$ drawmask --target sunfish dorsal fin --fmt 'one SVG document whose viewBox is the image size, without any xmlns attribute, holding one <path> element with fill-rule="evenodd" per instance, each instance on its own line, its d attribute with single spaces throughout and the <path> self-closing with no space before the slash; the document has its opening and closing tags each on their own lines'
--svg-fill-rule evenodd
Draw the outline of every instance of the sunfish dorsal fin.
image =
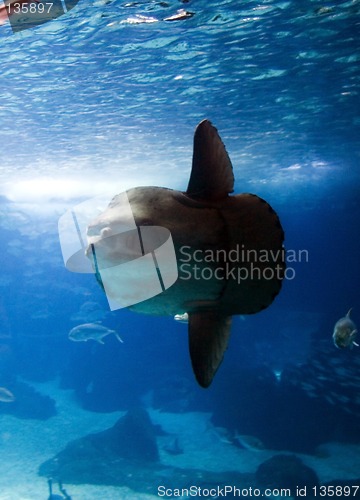
<svg viewBox="0 0 360 500">
<path fill-rule="evenodd" d="M 215 127 L 207 120 L 203 120 L 197 127 L 194 136 L 194 147 L 193 154 L 192 169 L 188 186 L 186 193 L 189 197 L 211 200 L 215 201 L 226 197 L 229 193 L 233 192 L 234 186 L 234 176 L 231 162 L 224 145 Z"/>
<path fill-rule="evenodd" d="M 226 316 L 222 315 L 216 311 L 207 311 L 189 313 L 189 348 L 192 365 L 195 376 L 198 382 L 202 387 L 207 388 L 211 383 L 216 372 L 222 361 L 228 342 L 230 336 L 231 322 L 231 316 Z"/>
</svg>

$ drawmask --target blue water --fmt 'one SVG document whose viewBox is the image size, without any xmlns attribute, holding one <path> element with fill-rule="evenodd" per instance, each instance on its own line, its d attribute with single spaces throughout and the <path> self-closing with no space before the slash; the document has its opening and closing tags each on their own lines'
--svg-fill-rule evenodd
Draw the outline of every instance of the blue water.
<svg viewBox="0 0 360 500">
<path fill-rule="evenodd" d="M 0 246 L 1 250 L 0 303 L 0 386 L 10 386 L 20 378 L 28 383 L 58 379 L 62 388 L 74 390 L 80 406 L 95 412 L 126 410 L 137 404 L 150 405 L 172 412 L 207 411 L 215 414 L 216 423 L 234 430 L 240 423 L 244 434 L 259 435 L 268 447 L 308 452 L 324 441 L 360 442 L 357 420 L 360 415 L 358 361 L 341 386 L 334 361 L 321 358 L 327 378 L 310 397 L 301 385 L 301 369 L 296 376 L 294 399 L 267 391 L 267 383 L 255 382 L 270 376 L 269 387 L 276 387 L 272 375 L 303 367 L 304 379 L 317 378 L 307 363 L 318 347 L 332 348 L 332 325 L 353 306 L 353 320 L 360 324 L 358 283 L 360 279 L 359 194 L 360 182 L 360 2 L 280 1 L 250 1 L 130 2 L 81 0 L 73 10 L 53 21 L 14 34 L 8 22 L 1 27 L 0 119 L 2 138 L 0 149 Z M 257 315 L 234 320 L 230 347 L 211 387 L 206 392 L 195 385 L 188 354 L 186 326 L 169 319 L 138 315 L 125 310 L 111 312 L 94 276 L 70 273 L 64 266 L 57 231 L 58 218 L 70 207 L 103 191 L 116 193 L 138 185 L 157 185 L 185 191 L 190 173 L 194 127 L 206 117 L 218 128 L 234 166 L 236 193 L 251 192 L 265 198 L 278 213 L 285 232 L 285 248 L 308 250 L 308 261 L 295 263 L 296 278 L 285 282 L 272 307 Z M 334 418 L 350 418 L 346 433 L 330 421 L 322 434 L 308 429 L 296 431 L 286 419 L 269 429 L 266 422 L 278 420 L 265 409 L 275 404 L 283 416 L 291 406 L 308 416 L 315 404 L 319 423 L 332 411 Z M 99 321 L 122 334 L 124 345 L 109 336 L 103 345 L 69 342 L 68 331 L 79 323 Z M 164 21 L 182 8 L 195 15 L 182 21 Z M 337 363 L 351 366 L 359 352 L 355 348 Z M 17 417 L 40 416 L 30 404 Z M 341 391 L 352 400 L 343 413 Z M 293 431 L 288 443 L 281 438 L 288 426 Z M 336 396 L 334 403 L 326 399 L 332 389 Z"/>
</svg>

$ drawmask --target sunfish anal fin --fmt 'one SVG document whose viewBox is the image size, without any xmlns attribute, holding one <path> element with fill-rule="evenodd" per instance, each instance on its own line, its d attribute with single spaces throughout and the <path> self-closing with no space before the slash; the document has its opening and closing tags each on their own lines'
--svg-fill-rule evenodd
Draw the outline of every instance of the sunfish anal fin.
<svg viewBox="0 0 360 500">
<path fill-rule="evenodd" d="M 231 327 L 231 316 L 225 316 L 216 311 L 206 310 L 206 311 L 189 312 L 189 348 L 192 365 L 195 376 L 199 384 L 204 388 L 209 387 L 223 359 L 224 353 L 227 348 Z"/>
<path fill-rule="evenodd" d="M 214 201 L 220 200 L 227 197 L 234 189 L 234 176 L 231 162 L 224 145 L 216 129 L 209 120 L 203 120 L 197 127 L 194 136 L 194 143 L 192 169 L 188 186 L 186 193 L 189 197 L 197 199 L 204 199 Z"/>
</svg>

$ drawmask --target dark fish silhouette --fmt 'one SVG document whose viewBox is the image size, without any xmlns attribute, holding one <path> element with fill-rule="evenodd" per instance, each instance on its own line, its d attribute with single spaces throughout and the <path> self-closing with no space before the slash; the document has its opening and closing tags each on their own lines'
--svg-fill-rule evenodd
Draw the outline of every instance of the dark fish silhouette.
<svg viewBox="0 0 360 500">
<path fill-rule="evenodd" d="M 270 305 L 280 290 L 285 268 L 283 244 L 284 235 L 278 216 L 266 201 L 253 194 L 228 195 L 234 190 L 234 176 L 230 159 L 216 129 L 208 120 L 203 120 L 195 130 L 192 169 L 186 193 L 159 187 L 141 187 L 130 189 L 126 193 L 138 231 L 145 226 L 159 226 L 170 231 L 176 252 L 179 276 L 175 284 L 156 296 L 129 307 L 134 311 L 155 315 L 174 315 L 182 311 L 188 313 L 189 347 L 193 369 L 200 386 L 209 387 L 223 358 L 229 340 L 232 314 L 255 314 Z M 108 208 L 89 225 L 87 255 L 92 261 L 98 280 L 102 283 L 102 271 L 113 278 L 106 290 L 107 296 L 116 301 L 123 291 L 123 282 L 115 272 L 114 267 L 132 258 L 131 249 L 136 232 L 129 236 L 127 244 L 122 244 L 118 228 L 124 224 L 123 198 L 119 194 L 111 202 Z M 143 279 L 146 287 L 145 278 L 139 274 L 139 279 Z"/>
</svg>

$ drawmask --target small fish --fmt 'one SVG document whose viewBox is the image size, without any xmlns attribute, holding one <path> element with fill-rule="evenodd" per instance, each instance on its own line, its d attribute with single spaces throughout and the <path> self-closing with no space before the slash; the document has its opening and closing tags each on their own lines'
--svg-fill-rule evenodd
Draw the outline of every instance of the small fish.
<svg viewBox="0 0 360 500">
<path fill-rule="evenodd" d="M 174 316 L 174 320 L 179 322 L 180 323 L 188 323 L 188 319 L 189 319 L 188 313 L 184 312 L 186 313 L 181 314 L 177 314 Z"/>
<path fill-rule="evenodd" d="M 123 341 L 117 332 L 101 325 L 96 323 L 85 323 L 71 329 L 68 336 L 70 340 L 77 342 L 83 341 L 94 340 L 101 344 L 105 344 L 102 339 L 107 335 L 114 334 L 117 339 L 122 343 Z"/>
<path fill-rule="evenodd" d="M 336 347 L 341 348 L 351 347 L 360 345 L 355 342 L 355 338 L 357 333 L 357 328 L 353 321 L 350 318 L 351 308 L 346 315 L 346 316 L 338 320 L 335 325 L 333 335 L 333 340 Z"/>
<path fill-rule="evenodd" d="M 239 443 L 242 447 L 248 450 L 253 451 L 260 451 L 265 449 L 264 445 L 260 439 L 254 436 L 246 435 L 240 435 L 236 433 L 234 437 L 235 442 Z"/>
<path fill-rule="evenodd" d="M 195 14 L 193 12 L 187 11 L 183 9 L 179 9 L 174 15 L 164 18 L 163 21 L 175 21 L 184 20 L 188 18 L 193 17 Z"/>
<path fill-rule="evenodd" d="M 0 387 L 0 402 L 6 403 L 10 403 L 15 401 L 15 396 L 7 389 L 3 387 Z"/>
<path fill-rule="evenodd" d="M 233 440 L 229 430 L 225 428 L 221 427 L 211 427 L 210 429 L 215 436 L 219 439 L 219 441 L 225 444 L 233 444 Z"/>
<path fill-rule="evenodd" d="M 273 369 L 273 374 L 274 374 L 277 381 L 278 382 L 282 381 L 281 380 L 282 374 L 282 369 Z"/>
<path fill-rule="evenodd" d="M 176 436 L 176 438 L 164 446 L 163 448 L 168 454 L 175 455 L 183 454 L 184 452 L 181 446 L 180 446 L 178 438 Z"/>
</svg>

